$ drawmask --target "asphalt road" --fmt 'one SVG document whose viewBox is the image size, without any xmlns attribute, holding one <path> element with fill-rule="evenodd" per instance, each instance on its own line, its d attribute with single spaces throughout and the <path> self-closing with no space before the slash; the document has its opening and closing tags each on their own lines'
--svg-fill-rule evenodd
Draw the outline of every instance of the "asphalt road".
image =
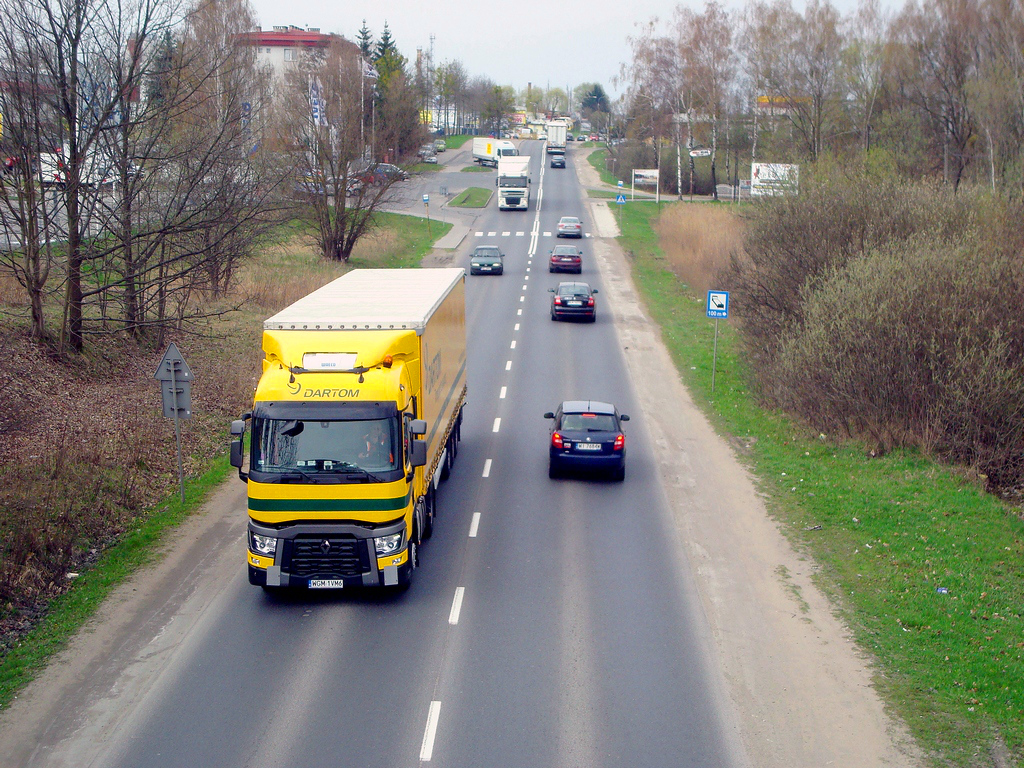
<svg viewBox="0 0 1024 768">
<path fill-rule="evenodd" d="M 611 318 L 599 302 L 595 324 L 555 323 L 549 319 L 549 289 L 565 276 L 548 275 L 546 259 L 560 215 L 577 215 L 589 226 L 574 171 L 547 168 L 539 142 L 523 142 L 532 155 L 533 198 L 529 212 L 498 212 L 494 201 L 478 218 L 455 263 L 466 266 L 473 245 L 496 241 L 506 253 L 505 275 L 468 277 L 469 397 L 457 466 L 441 490 L 436 535 L 422 548 L 422 566 L 405 594 L 324 594 L 269 597 L 246 581 L 244 554 L 245 510 L 241 484 L 229 494 L 234 513 L 191 550 L 147 624 L 128 627 L 102 669 L 91 670 L 78 692 L 53 710 L 59 715 L 24 764 L 129 767 L 333 766 L 375 768 L 429 764 L 451 768 L 730 766 L 746 764 L 729 723 L 731 717 L 694 587 L 674 548 L 668 504 L 657 471 L 655 450 L 640 412 Z M 547 478 L 547 422 L 541 416 L 563 399 L 607 399 L 635 417 L 627 425 L 627 475 L 624 483 Z M 603 288 L 588 238 L 583 238 L 584 280 Z"/>
</svg>

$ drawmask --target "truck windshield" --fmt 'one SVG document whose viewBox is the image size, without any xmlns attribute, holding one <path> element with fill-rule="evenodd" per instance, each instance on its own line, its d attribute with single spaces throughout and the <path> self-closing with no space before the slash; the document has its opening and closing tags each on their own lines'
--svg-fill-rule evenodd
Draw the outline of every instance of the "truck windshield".
<svg viewBox="0 0 1024 768">
<path fill-rule="evenodd" d="M 503 176 L 498 178 L 499 187 L 523 187 L 527 186 L 527 177 L 523 176 Z"/>
<path fill-rule="evenodd" d="M 400 469 L 400 441 L 396 419 L 345 420 L 286 419 L 254 418 L 250 468 L 255 472 L 275 476 L 275 480 L 330 479 L 339 482 L 365 482 L 369 480 L 390 479 L 379 476 Z"/>
</svg>

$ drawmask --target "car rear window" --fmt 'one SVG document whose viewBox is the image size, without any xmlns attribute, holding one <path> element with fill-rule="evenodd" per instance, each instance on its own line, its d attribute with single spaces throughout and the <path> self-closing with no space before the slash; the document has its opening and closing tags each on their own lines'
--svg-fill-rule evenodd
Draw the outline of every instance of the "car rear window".
<svg viewBox="0 0 1024 768">
<path fill-rule="evenodd" d="M 616 431 L 614 416 L 610 414 L 601 414 L 585 413 L 583 414 L 564 414 L 562 420 L 561 428 L 568 431 Z"/>
</svg>

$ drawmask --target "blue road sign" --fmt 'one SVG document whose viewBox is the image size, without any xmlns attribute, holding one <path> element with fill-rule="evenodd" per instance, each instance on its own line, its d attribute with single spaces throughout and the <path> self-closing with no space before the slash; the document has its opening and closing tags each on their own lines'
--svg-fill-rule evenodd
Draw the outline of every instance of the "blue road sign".
<svg viewBox="0 0 1024 768">
<path fill-rule="evenodd" d="M 728 318 L 729 296 L 729 292 L 709 290 L 707 294 L 707 317 L 711 318 L 722 319 Z"/>
<path fill-rule="evenodd" d="M 428 204 L 429 202 L 429 196 L 428 194 L 424 194 L 423 196 L 423 200 L 424 204 Z"/>
<path fill-rule="evenodd" d="M 626 203 L 626 199 L 624 195 L 620 194 L 616 196 L 616 203 L 619 205 L 623 205 Z"/>
</svg>

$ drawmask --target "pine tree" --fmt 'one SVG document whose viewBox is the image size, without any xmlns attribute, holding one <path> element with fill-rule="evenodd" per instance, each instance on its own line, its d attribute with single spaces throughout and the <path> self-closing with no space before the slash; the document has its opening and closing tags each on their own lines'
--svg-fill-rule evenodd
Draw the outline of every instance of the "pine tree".
<svg viewBox="0 0 1024 768">
<path fill-rule="evenodd" d="M 374 62 L 388 58 L 397 53 L 397 47 L 391 34 L 386 21 L 380 39 L 377 43 L 374 55 Z"/>
<path fill-rule="evenodd" d="M 366 61 L 370 61 L 373 57 L 374 45 L 373 36 L 364 18 L 362 26 L 357 35 L 357 43 L 361 51 L 362 56 Z"/>
</svg>

